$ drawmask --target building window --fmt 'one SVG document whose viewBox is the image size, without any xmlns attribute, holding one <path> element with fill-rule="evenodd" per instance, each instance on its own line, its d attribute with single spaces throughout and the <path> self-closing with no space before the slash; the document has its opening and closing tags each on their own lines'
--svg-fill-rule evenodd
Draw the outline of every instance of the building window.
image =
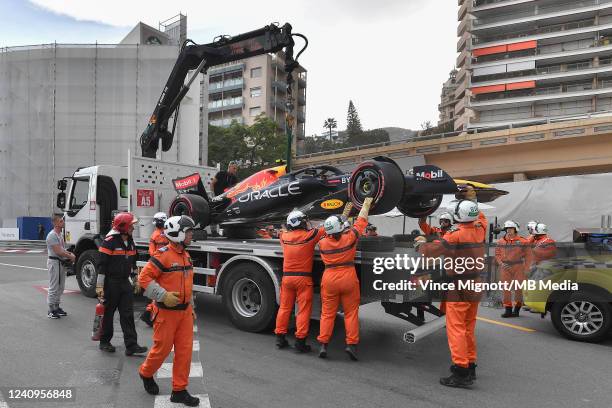
<svg viewBox="0 0 612 408">
<path fill-rule="evenodd" d="M 252 68 L 250 72 L 250 77 L 253 78 L 258 78 L 262 76 L 262 68 L 260 67 L 255 67 L 257 68 Z"/>
<path fill-rule="evenodd" d="M 262 95 L 262 91 L 261 87 L 252 87 L 254 88 L 250 88 L 250 97 L 252 98 L 259 97 Z"/>
<path fill-rule="evenodd" d="M 258 116 L 261 112 L 261 107 L 259 106 L 255 107 L 251 107 L 249 111 L 249 115 L 252 117 Z"/>
</svg>

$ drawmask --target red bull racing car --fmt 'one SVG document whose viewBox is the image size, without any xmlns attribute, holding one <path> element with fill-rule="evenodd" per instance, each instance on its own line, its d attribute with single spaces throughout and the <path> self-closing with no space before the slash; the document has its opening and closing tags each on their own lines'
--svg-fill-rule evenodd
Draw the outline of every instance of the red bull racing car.
<svg viewBox="0 0 612 408">
<path fill-rule="evenodd" d="M 397 207 L 404 215 L 417 218 L 429 215 L 439 207 L 443 194 L 452 194 L 458 191 L 457 183 L 444 171 L 436 166 L 428 165 L 414 167 L 406 176 L 394 161 L 386 157 L 377 157 L 360 163 L 352 173 L 347 174 L 332 166 L 323 165 L 310 167 L 287 173 L 284 165 L 266 169 L 252 175 L 216 197 L 209 197 L 202 185 L 196 190 L 185 191 L 177 188 L 178 196 L 171 204 L 170 213 L 174 215 L 187 214 L 203 227 L 214 223 L 225 228 L 248 227 L 281 222 L 292 209 L 299 209 L 312 219 L 323 219 L 330 215 L 341 213 L 348 202 L 352 202 L 356 214 L 366 197 L 374 197 L 371 214 L 383 214 Z M 477 189 L 480 201 L 488 201 L 505 192 L 481 185 Z M 175 181 L 175 185 L 180 185 L 180 181 Z"/>
</svg>

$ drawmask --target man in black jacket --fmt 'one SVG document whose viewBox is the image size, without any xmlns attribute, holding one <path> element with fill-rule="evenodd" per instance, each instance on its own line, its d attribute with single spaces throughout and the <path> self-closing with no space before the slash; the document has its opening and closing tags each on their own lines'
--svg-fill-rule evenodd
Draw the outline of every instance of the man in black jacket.
<svg viewBox="0 0 612 408">
<path fill-rule="evenodd" d="M 105 311 L 103 319 L 103 324 L 99 347 L 103 351 L 114 352 L 115 348 L 110 342 L 113 335 L 113 321 L 115 310 L 119 310 L 121 327 L 124 335 L 125 351 L 126 355 L 140 354 L 146 352 L 147 348 L 138 345 L 133 312 L 133 304 L 134 290 L 129 279 L 131 272 L 136 269 L 137 253 L 132 236 L 133 226 L 138 220 L 130 213 L 124 212 L 116 215 L 113 220 L 112 230 L 108 234 L 99 249 L 100 255 L 99 273 L 96 288 L 96 292 L 99 298 L 104 298 Z"/>
</svg>

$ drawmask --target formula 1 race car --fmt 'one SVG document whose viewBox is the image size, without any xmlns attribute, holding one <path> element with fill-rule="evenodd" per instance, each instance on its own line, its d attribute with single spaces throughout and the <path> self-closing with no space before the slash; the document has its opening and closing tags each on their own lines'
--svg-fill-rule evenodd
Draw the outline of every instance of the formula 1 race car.
<svg viewBox="0 0 612 408">
<path fill-rule="evenodd" d="M 439 207 L 443 194 L 455 194 L 458 190 L 457 183 L 445 172 L 436 166 L 428 165 L 414 167 L 406 176 L 392 159 L 380 156 L 360 163 L 351 174 L 347 174 L 334 167 L 325 165 L 310 167 L 287 173 L 284 165 L 259 171 L 216 197 L 209 198 L 203 188 L 181 194 L 171 203 L 170 214 L 175 215 L 188 214 L 203 227 L 213 223 L 227 228 L 250 227 L 281 222 L 292 209 L 300 209 L 311 219 L 323 219 L 330 215 L 342 213 L 347 202 L 353 202 L 353 215 L 358 212 L 366 197 L 374 197 L 370 214 L 384 214 L 396 207 L 406 216 L 417 218 L 429 215 Z"/>
</svg>

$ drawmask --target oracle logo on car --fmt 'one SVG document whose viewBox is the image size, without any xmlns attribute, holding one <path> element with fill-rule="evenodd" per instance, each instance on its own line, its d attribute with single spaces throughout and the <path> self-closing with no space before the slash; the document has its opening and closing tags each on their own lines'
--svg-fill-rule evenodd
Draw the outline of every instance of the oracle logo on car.
<svg viewBox="0 0 612 408">
<path fill-rule="evenodd" d="M 324 201 L 319 205 L 324 209 L 329 210 L 331 210 L 336 209 L 342 207 L 345 203 L 341 200 L 337 199 L 332 199 Z"/>
<path fill-rule="evenodd" d="M 262 190 L 258 190 L 249 192 L 238 197 L 238 202 L 246 202 L 255 201 L 263 199 L 277 198 L 298 195 L 302 194 L 298 181 L 295 181 L 288 184 Z"/>
</svg>

